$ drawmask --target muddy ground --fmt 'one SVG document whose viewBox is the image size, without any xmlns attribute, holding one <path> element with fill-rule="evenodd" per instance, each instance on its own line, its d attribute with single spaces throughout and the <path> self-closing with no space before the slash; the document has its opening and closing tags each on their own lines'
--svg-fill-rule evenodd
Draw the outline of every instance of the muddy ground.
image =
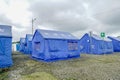
<svg viewBox="0 0 120 80">
<path fill-rule="evenodd" d="M 0 73 L 0 80 L 120 80 L 120 53 L 116 53 L 107 55 L 91 55 L 81 54 L 81 58 L 65 60 L 53 62 L 40 62 L 33 60 L 27 55 L 17 52 L 13 52 L 13 57 L 14 65 L 6 71 L 2 72 L 1 70 Z"/>
</svg>

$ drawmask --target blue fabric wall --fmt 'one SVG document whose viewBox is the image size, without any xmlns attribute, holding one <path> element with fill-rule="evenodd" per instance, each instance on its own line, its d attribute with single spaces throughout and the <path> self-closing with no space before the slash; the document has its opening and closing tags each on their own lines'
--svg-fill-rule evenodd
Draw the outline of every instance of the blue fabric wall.
<svg viewBox="0 0 120 80">
<path fill-rule="evenodd" d="M 11 53 L 12 55 L 12 38 L 9 38 L 5 37 L 7 38 L 1 37 L 0 38 L 0 68 L 4 68 L 9 67 L 13 64 Z"/>
<path fill-rule="evenodd" d="M 27 41 L 27 43 L 25 45 L 24 53 L 27 54 L 31 54 L 32 52 L 32 41 Z"/>
<path fill-rule="evenodd" d="M 104 48 L 105 46 L 104 53 L 106 54 L 113 53 L 113 45 L 111 41 L 104 41 Z"/>
<path fill-rule="evenodd" d="M 32 37 L 34 37 L 30 34 L 26 34 L 25 43 L 25 48 L 24 53 L 27 54 L 31 54 L 32 52 Z"/>
<path fill-rule="evenodd" d="M 25 49 L 25 38 L 20 38 L 20 52 L 24 53 Z"/>
<path fill-rule="evenodd" d="M 90 41 L 89 43 L 90 39 L 88 35 L 89 34 L 85 34 L 80 40 L 79 42 L 80 50 L 81 53 L 86 53 L 90 54 Z"/>
<path fill-rule="evenodd" d="M 92 42 L 91 49 L 91 53 L 101 55 L 99 54 L 104 54 L 105 52 L 104 51 L 106 43 L 105 45 L 103 41 L 104 40 L 96 40 L 96 39 L 92 37 Z"/>
<path fill-rule="evenodd" d="M 112 40 L 113 48 L 114 52 L 120 52 L 120 41 L 115 39 L 111 37 L 107 37 L 110 38 Z"/>
</svg>

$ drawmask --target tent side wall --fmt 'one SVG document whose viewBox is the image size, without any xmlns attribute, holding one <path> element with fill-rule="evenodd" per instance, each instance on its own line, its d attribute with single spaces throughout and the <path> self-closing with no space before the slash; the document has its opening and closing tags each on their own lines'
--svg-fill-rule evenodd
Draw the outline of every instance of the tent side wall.
<svg viewBox="0 0 120 80">
<path fill-rule="evenodd" d="M 67 40 L 58 40 L 52 39 L 48 39 L 47 42 L 47 47 L 48 51 L 47 49 L 48 53 L 45 54 L 47 55 L 48 54 L 49 55 L 49 59 L 52 60 L 64 58 L 67 58 L 68 57 L 67 44 Z"/>
<path fill-rule="evenodd" d="M 120 52 L 120 41 L 114 40 L 112 40 L 114 52 Z"/>
<path fill-rule="evenodd" d="M 83 53 L 89 53 L 90 52 L 90 48 L 89 43 L 90 45 L 89 41 L 90 42 L 89 36 L 90 35 L 86 34 L 79 40 L 80 52 Z"/>
<path fill-rule="evenodd" d="M 104 45 L 102 44 L 104 44 L 102 40 L 97 43 L 98 45 L 98 53 L 96 54 L 102 55 L 100 54 L 104 54 Z"/>
<path fill-rule="evenodd" d="M 12 38 L 4 38 L 0 37 L 0 68 L 10 67 L 13 63 L 12 60 L 12 55 L 11 57 L 12 51 Z"/>
<path fill-rule="evenodd" d="M 92 50 L 93 55 L 94 54 L 98 54 L 99 55 L 104 54 L 105 47 L 103 47 L 107 44 L 104 44 L 103 40 L 97 40 L 93 38 L 92 37 L 93 45 L 91 46 Z"/>
<path fill-rule="evenodd" d="M 45 39 L 44 46 L 45 44 L 44 48 L 45 48 L 44 52 L 45 58 L 44 56 L 44 60 L 50 60 L 51 58 L 51 56 L 49 50 L 49 43 L 47 39 Z"/>
<path fill-rule="evenodd" d="M 20 52 L 24 53 L 25 49 L 25 43 L 23 42 L 24 40 L 24 38 L 21 38 L 20 41 Z"/>
<path fill-rule="evenodd" d="M 104 53 L 108 54 L 113 52 L 113 46 L 112 41 L 104 41 L 105 48 L 105 52 Z"/>
<path fill-rule="evenodd" d="M 32 41 L 28 41 L 27 44 L 28 52 L 26 53 L 31 54 L 32 52 Z"/>
<path fill-rule="evenodd" d="M 43 59 L 45 58 L 44 51 L 44 50 L 45 44 L 44 46 L 45 43 L 44 42 L 45 40 L 38 31 L 36 31 L 33 37 L 32 42 L 32 57 Z"/>
<path fill-rule="evenodd" d="M 112 40 L 114 52 L 120 52 L 120 41 L 114 40 Z"/>
<path fill-rule="evenodd" d="M 120 41 L 114 39 L 110 37 L 107 37 L 112 40 L 113 47 L 113 51 L 116 52 L 120 52 Z"/>
<path fill-rule="evenodd" d="M 30 34 L 26 34 L 25 43 L 25 49 L 24 53 L 27 54 L 31 54 L 32 52 L 32 39 L 31 41 L 32 35 Z"/>
<path fill-rule="evenodd" d="M 28 41 L 28 39 L 25 45 L 24 53 L 27 54 L 31 54 L 32 52 L 32 41 Z"/>
<path fill-rule="evenodd" d="M 45 41 L 45 50 L 46 48 L 45 53 L 45 60 L 52 60 L 63 59 L 75 57 L 80 57 L 80 53 L 78 44 L 78 40 L 63 40 L 59 39 L 61 40 L 57 39 L 48 39 L 46 40 Z"/>
<path fill-rule="evenodd" d="M 99 50 L 100 51 L 98 46 L 100 45 L 98 43 L 101 41 L 94 39 L 92 36 L 91 38 L 91 44 L 90 53 L 95 54 L 99 54 Z"/>
<path fill-rule="evenodd" d="M 20 46 L 20 52 L 24 53 L 25 47 L 24 43 L 21 43 Z"/>
</svg>

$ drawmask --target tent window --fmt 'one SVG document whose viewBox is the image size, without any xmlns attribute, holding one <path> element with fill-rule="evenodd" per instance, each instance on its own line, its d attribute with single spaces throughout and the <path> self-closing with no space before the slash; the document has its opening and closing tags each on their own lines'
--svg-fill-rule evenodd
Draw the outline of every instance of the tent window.
<svg viewBox="0 0 120 80">
<path fill-rule="evenodd" d="M 76 42 L 68 42 L 68 50 L 72 51 L 73 50 L 78 50 L 78 43 Z"/>
<path fill-rule="evenodd" d="M 35 42 L 35 49 L 36 51 L 40 51 L 40 46 L 41 46 L 40 42 Z"/>
</svg>

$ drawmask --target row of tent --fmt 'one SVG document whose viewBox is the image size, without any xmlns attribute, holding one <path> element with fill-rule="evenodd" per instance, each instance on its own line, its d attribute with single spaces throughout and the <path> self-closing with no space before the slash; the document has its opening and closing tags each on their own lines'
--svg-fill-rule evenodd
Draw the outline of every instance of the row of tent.
<svg viewBox="0 0 120 80">
<path fill-rule="evenodd" d="M 109 36 L 106 38 L 107 37 L 103 38 L 99 37 L 98 35 L 92 34 L 91 35 L 87 33 L 80 39 L 79 43 L 80 47 L 80 51 L 81 53 L 94 54 L 107 54 L 115 52 L 120 52 L 120 38 L 116 37 L 111 37 Z"/>
<path fill-rule="evenodd" d="M 104 38 L 104 40 L 100 37 L 94 34 L 90 35 L 87 33 L 80 39 L 77 38 L 71 34 L 70 33 L 57 31 L 43 30 L 37 29 L 34 34 L 34 35 L 27 34 L 25 38 L 20 38 L 20 44 L 17 44 L 16 47 L 17 51 L 19 51 L 26 54 L 30 54 L 32 57 L 33 58 L 39 60 L 51 61 L 52 60 L 65 59 L 77 57 L 80 57 L 80 53 L 97 54 L 106 54 L 114 52 L 120 52 L 120 39 L 115 37 L 112 37 Z M 12 35 L 11 26 L 5 25 L 0 25 L 0 68 L 3 68 L 11 66 L 13 64 L 12 57 Z"/>
<path fill-rule="evenodd" d="M 27 54 L 31 54 L 32 57 L 39 60 L 52 60 L 68 58 L 76 57 L 80 57 L 80 53 L 95 54 L 101 55 L 102 54 L 109 54 L 115 52 L 119 52 L 120 50 L 120 39 L 116 37 L 110 37 L 110 36 L 106 38 L 106 36 L 104 39 L 98 36 L 99 35 L 91 34 L 91 35 L 88 33 L 84 34 L 84 36 L 80 39 L 77 38 L 71 34 L 70 33 L 57 31 L 45 30 L 37 29 L 34 34 L 33 36 L 29 34 L 26 35 L 26 38 L 20 38 L 20 45 L 19 43 L 20 48 L 19 51 L 24 53 Z"/>
<path fill-rule="evenodd" d="M 20 38 L 20 44 L 19 51 L 24 53 L 27 54 L 31 54 L 32 58 L 34 58 L 38 60 L 50 61 L 55 60 L 62 59 L 66 59 L 76 57 L 80 57 L 80 53 L 78 43 L 79 43 L 79 39 L 76 38 L 76 37 L 69 33 L 65 32 L 56 31 L 44 30 L 37 29 L 32 37 L 32 34 L 31 36 L 26 35 L 26 38 Z M 29 37 L 27 39 L 27 36 Z"/>
</svg>

